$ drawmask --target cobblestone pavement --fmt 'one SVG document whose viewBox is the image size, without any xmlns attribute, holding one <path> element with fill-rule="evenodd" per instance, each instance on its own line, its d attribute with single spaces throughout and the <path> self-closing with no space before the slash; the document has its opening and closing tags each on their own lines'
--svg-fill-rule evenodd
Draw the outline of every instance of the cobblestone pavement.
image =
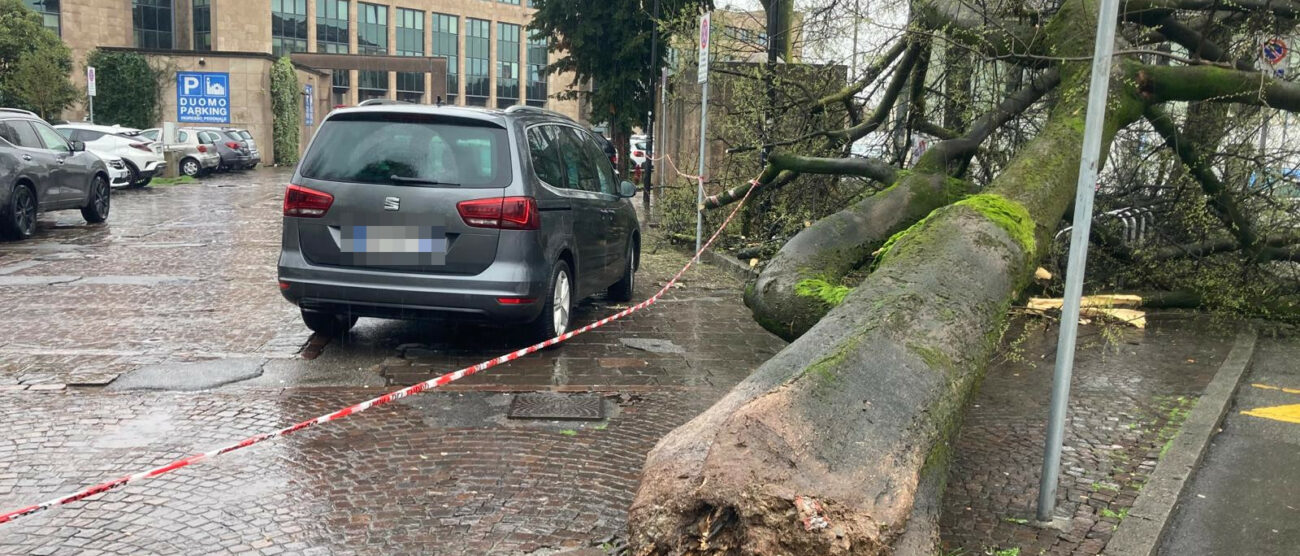
<svg viewBox="0 0 1300 556">
<path fill-rule="evenodd" d="M 652 310 L 468 380 L 452 389 L 424 394 L 73 504 L 0 526 L 0 553 L 48 554 L 97 553 L 527 553 L 588 544 L 621 533 L 643 456 L 661 436 L 708 406 L 783 344 L 757 327 L 739 301 L 739 284 L 721 273 L 702 268 Z M 275 287 L 274 262 L 278 252 L 280 196 L 289 172 L 265 168 L 248 174 L 208 178 L 196 185 L 117 191 L 108 226 L 87 227 L 75 213 L 43 215 L 36 239 L 0 244 L 0 302 L 7 314 L 0 350 L 0 507 L 8 510 L 295 422 L 517 347 L 522 340 L 507 331 L 362 319 L 352 334 L 328 344 L 311 338 Z M 251 360 L 261 376 L 199 392 L 115 391 L 102 386 L 137 368 L 215 361 L 244 366 Z M 605 420 L 580 422 L 507 420 L 513 391 L 598 392 L 606 408 Z M 680 254 L 648 244 L 637 294 L 646 297 L 687 259 Z M 591 321 L 613 310 L 599 299 L 576 310 L 577 321 Z"/>
<path fill-rule="evenodd" d="M 1030 525 L 1034 519 L 1058 329 L 1042 330 L 1040 325 L 1008 333 L 1004 355 L 990 368 L 978 393 L 973 397 L 957 440 L 941 515 L 941 537 L 949 554 L 1008 554 L 1016 548 L 1019 555 L 1094 555 L 1101 552 L 1157 462 L 1167 441 L 1172 437 L 1230 349 L 1234 333 L 1196 318 L 1151 316 L 1146 331 L 1123 329 L 1109 346 L 1101 341 L 1103 330 L 1095 326 L 1080 327 L 1080 348 L 1074 369 L 1056 514 L 1069 522 L 1064 531 Z"/>
</svg>

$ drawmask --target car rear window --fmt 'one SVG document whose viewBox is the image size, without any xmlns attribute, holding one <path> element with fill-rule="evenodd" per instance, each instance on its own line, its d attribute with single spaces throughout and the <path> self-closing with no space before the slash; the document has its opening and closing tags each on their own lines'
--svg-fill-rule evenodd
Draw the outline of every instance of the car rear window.
<svg viewBox="0 0 1300 556">
<path fill-rule="evenodd" d="M 319 130 L 301 166 L 301 174 L 308 178 L 332 181 L 384 184 L 407 184 L 397 177 L 470 187 L 505 187 L 511 182 L 509 141 L 507 130 L 492 123 L 469 119 L 410 114 L 363 113 L 339 115 L 327 121 Z"/>
<path fill-rule="evenodd" d="M 251 140 L 252 136 L 250 132 L 242 130 L 238 132 L 241 137 L 246 140 Z"/>
</svg>

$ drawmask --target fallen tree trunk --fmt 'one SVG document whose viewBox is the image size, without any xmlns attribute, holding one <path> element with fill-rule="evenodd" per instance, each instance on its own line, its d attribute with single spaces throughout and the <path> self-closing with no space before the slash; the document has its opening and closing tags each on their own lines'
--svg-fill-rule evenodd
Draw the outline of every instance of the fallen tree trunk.
<svg viewBox="0 0 1300 556">
<path fill-rule="evenodd" d="M 630 543 L 635 554 L 926 554 L 936 550 L 938 498 L 949 458 L 948 441 L 958 426 L 964 404 L 996 346 L 1010 303 L 1030 278 L 1036 258 L 1073 197 L 1082 141 L 1087 64 L 1065 63 L 1061 74 L 1065 92 L 1040 135 L 1028 144 L 986 192 L 938 210 L 888 243 L 875 271 L 813 327 L 753 373 L 713 407 L 663 438 L 649 455 L 629 516 Z M 1057 38 L 1058 53 L 1074 57 L 1091 51 L 1095 2 L 1066 1 L 1046 30 Z M 1135 92 L 1116 79 L 1104 142 L 1142 113 Z"/>
<path fill-rule="evenodd" d="M 820 220 L 796 235 L 779 250 L 760 274 L 755 284 L 745 290 L 745 302 L 761 326 L 787 340 L 793 340 L 808 330 L 843 298 L 846 288 L 838 283 L 846 274 L 870 260 L 870 256 L 894 234 L 922 219 L 932 211 L 955 201 L 971 191 L 971 184 L 948 176 L 951 166 L 964 164 L 984 140 L 1003 124 L 1026 109 L 1059 83 L 1059 72 L 1050 69 L 1023 89 L 1012 94 L 992 110 L 975 121 L 967 135 L 941 142 L 925 153 L 912 171 L 890 188 Z M 866 160 L 820 159 L 777 154 L 772 155 L 770 169 L 791 170 L 803 173 L 826 173 L 833 171 L 867 176 L 882 182 L 890 177 L 892 170 L 877 161 Z"/>
<path fill-rule="evenodd" d="M 909 174 L 893 187 L 868 197 L 848 208 L 817 221 L 787 242 L 769 262 L 753 285 L 746 288 L 744 300 L 758 323 L 771 332 L 789 341 L 801 335 L 814 325 L 835 305 L 834 296 L 827 288 L 837 291 L 839 279 L 865 262 L 891 236 L 921 219 L 937 208 L 953 202 L 969 191 L 967 183 L 943 175 Z"/>
</svg>

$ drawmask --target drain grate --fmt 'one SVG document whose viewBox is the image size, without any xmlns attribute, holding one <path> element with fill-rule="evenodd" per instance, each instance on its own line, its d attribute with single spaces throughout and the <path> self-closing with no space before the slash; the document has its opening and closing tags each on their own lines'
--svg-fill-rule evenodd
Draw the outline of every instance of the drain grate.
<svg viewBox="0 0 1300 556">
<path fill-rule="evenodd" d="M 600 420 L 604 418 L 604 405 L 602 395 L 568 395 L 536 393 L 518 394 L 513 398 L 506 418 L 515 419 L 580 420 Z"/>
</svg>

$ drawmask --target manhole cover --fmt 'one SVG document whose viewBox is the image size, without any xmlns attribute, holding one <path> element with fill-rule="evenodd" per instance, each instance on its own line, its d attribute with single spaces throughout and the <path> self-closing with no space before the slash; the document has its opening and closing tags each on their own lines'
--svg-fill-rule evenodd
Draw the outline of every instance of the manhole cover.
<svg viewBox="0 0 1300 556">
<path fill-rule="evenodd" d="M 598 395 L 519 394 L 512 401 L 506 417 L 513 419 L 585 420 L 600 420 L 604 418 L 604 406 L 602 397 Z"/>
</svg>

